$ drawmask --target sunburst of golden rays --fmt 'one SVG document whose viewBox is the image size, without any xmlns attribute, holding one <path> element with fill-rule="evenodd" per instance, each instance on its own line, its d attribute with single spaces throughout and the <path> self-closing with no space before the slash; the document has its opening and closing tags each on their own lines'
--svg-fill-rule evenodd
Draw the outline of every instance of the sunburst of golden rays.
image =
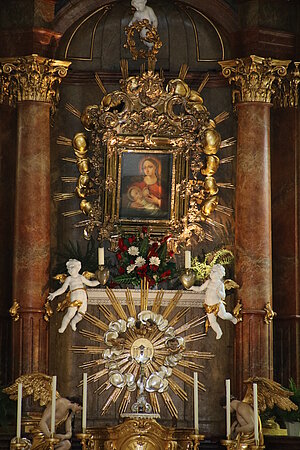
<svg viewBox="0 0 300 450">
<path fill-rule="evenodd" d="M 81 118 L 81 113 L 75 106 L 70 103 L 66 103 L 65 105 L 65 109 L 73 115 L 79 119 Z"/>
<path fill-rule="evenodd" d="M 73 352 L 87 354 L 87 360 L 80 365 L 81 369 L 94 371 L 88 378 L 88 383 L 97 383 L 96 393 L 101 394 L 108 392 L 108 397 L 103 406 L 101 413 L 105 414 L 112 405 L 120 398 L 119 409 L 120 414 L 127 412 L 131 404 L 136 400 L 139 380 L 143 377 L 143 382 L 154 414 L 160 414 L 160 400 L 164 403 L 172 417 L 178 417 L 178 411 L 172 398 L 176 396 L 183 401 L 188 400 L 188 394 L 184 386 L 193 386 L 193 372 L 204 372 L 203 360 L 209 360 L 215 356 L 209 352 L 202 352 L 198 350 L 189 350 L 185 348 L 192 342 L 205 338 L 204 327 L 206 316 L 193 318 L 182 324 L 182 320 L 191 309 L 186 307 L 178 309 L 178 303 L 182 295 L 180 291 L 176 292 L 166 306 L 162 306 L 164 290 L 157 291 L 154 300 L 149 301 L 149 283 L 145 280 L 141 282 L 140 300 L 139 305 L 134 300 L 131 290 L 127 289 L 125 293 L 125 306 L 121 305 L 115 294 L 111 289 L 107 288 L 106 292 L 111 304 L 111 308 L 104 305 L 99 305 L 99 310 L 105 319 L 103 320 L 88 313 L 84 314 L 83 319 L 95 327 L 97 331 L 91 331 L 84 329 L 80 331 L 81 335 L 91 341 L 90 345 L 72 347 Z M 198 389 L 204 391 L 205 387 L 203 383 L 198 381 Z"/>
</svg>

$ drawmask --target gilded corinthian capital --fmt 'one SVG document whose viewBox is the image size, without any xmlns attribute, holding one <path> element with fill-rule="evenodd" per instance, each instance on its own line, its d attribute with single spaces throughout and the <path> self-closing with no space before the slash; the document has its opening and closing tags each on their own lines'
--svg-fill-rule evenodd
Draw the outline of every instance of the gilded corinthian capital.
<svg viewBox="0 0 300 450">
<path fill-rule="evenodd" d="M 70 62 L 56 60 L 50 59 L 33 54 L 28 56 L 11 58 L 4 58 L 0 59 L 0 102 L 2 102 L 7 98 L 10 105 L 14 105 L 19 101 L 24 101 L 28 100 L 44 102 L 48 102 L 53 105 L 57 102 L 58 96 L 58 87 L 62 78 L 66 76 Z"/>
<path fill-rule="evenodd" d="M 275 107 L 299 107 L 299 97 L 300 75 L 300 62 L 294 62 L 290 67 L 287 76 L 283 79 L 278 80 L 276 84 L 276 88 L 273 102 Z"/>
<path fill-rule="evenodd" d="M 233 95 L 233 103 L 237 100 L 243 102 L 261 102 L 270 103 L 273 92 L 274 92 L 273 85 L 275 79 L 284 77 L 287 73 L 287 68 L 291 60 L 278 60 L 270 58 L 264 58 L 253 55 L 248 56 L 250 57 L 238 58 L 234 60 L 222 61 L 219 62 L 222 68 L 222 73 L 224 77 L 229 79 L 229 83 L 234 86 Z"/>
</svg>

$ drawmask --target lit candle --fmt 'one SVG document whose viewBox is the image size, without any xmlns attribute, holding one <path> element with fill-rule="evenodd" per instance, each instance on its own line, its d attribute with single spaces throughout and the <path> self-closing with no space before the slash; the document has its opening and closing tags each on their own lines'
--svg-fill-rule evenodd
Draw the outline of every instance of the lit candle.
<svg viewBox="0 0 300 450">
<path fill-rule="evenodd" d="M 258 428 L 258 408 L 257 389 L 257 384 L 255 383 L 253 383 L 253 400 L 254 418 L 254 433 L 255 443 L 257 444 L 259 443 Z"/>
<path fill-rule="evenodd" d="M 98 250 L 98 265 L 104 265 L 104 247 L 99 247 Z"/>
<path fill-rule="evenodd" d="M 190 269 L 191 267 L 191 252 L 190 250 L 186 250 L 185 253 L 185 267 L 186 269 Z"/>
<path fill-rule="evenodd" d="M 56 399 L 56 390 L 57 378 L 58 377 L 54 376 L 52 378 L 52 390 L 51 409 L 51 423 L 50 430 L 51 434 L 54 434 L 55 432 L 55 417 Z"/>
<path fill-rule="evenodd" d="M 21 437 L 21 423 L 22 399 L 22 385 L 20 382 L 18 385 L 18 391 L 17 410 L 17 426 L 16 435 L 17 439 L 20 439 Z"/>
<path fill-rule="evenodd" d="M 226 431 L 227 439 L 230 440 L 231 430 L 231 426 L 230 401 L 230 379 L 226 379 Z"/>
<path fill-rule="evenodd" d="M 195 433 L 196 435 L 199 434 L 199 426 L 198 407 L 198 373 L 196 372 L 194 372 L 194 423 Z"/>
<path fill-rule="evenodd" d="M 82 432 L 85 433 L 86 431 L 87 412 L 87 373 L 83 373 L 83 400 L 82 419 Z"/>
</svg>

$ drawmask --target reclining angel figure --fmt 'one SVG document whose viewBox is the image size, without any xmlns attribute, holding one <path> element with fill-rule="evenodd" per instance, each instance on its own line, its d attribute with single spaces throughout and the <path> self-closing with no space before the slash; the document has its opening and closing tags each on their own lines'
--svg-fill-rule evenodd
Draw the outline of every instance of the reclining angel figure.
<svg viewBox="0 0 300 450">
<path fill-rule="evenodd" d="M 33 394 L 33 401 L 39 401 L 41 406 L 46 406 L 41 418 L 37 427 L 32 430 L 32 445 L 27 448 L 33 450 L 49 450 L 49 443 L 44 439 L 50 437 L 51 409 L 51 389 L 52 377 L 41 373 L 35 373 L 20 376 L 13 384 L 3 390 L 11 399 L 16 400 L 18 395 L 18 384 L 22 383 L 23 388 L 22 390 L 23 398 Z M 54 446 L 55 450 L 67 450 L 71 448 L 72 424 L 75 414 L 81 411 L 81 407 L 76 399 L 63 398 L 57 391 L 56 397 L 55 420 L 55 432 L 54 437 L 60 441 Z"/>
<path fill-rule="evenodd" d="M 278 383 L 269 379 L 261 377 L 253 377 L 243 382 L 247 385 L 247 390 L 244 399 L 240 401 L 234 398 L 230 401 L 231 411 L 235 416 L 235 419 L 232 424 L 231 429 L 231 439 L 236 442 L 235 449 L 240 450 L 250 448 L 254 445 L 262 446 L 264 441 L 263 440 L 262 428 L 260 419 L 258 416 L 258 443 L 255 442 L 255 434 L 254 429 L 255 423 L 253 403 L 253 383 L 257 383 L 258 413 L 263 413 L 267 408 L 271 409 L 276 405 L 281 409 L 289 411 L 299 409 L 289 398 L 293 393 L 285 389 Z"/>
</svg>

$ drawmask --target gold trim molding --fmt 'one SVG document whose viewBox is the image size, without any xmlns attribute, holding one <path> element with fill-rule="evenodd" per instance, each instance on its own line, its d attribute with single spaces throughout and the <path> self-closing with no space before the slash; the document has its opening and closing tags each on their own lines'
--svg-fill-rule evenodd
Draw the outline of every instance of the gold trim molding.
<svg viewBox="0 0 300 450">
<path fill-rule="evenodd" d="M 232 94 L 233 98 L 233 103 L 240 102 L 259 102 L 270 103 L 272 94 L 274 93 L 273 84 L 276 79 L 281 79 L 287 75 L 287 68 L 291 61 L 289 60 L 280 60 L 269 58 L 265 58 L 253 55 L 248 56 L 250 57 L 233 59 L 235 60 L 218 61 L 222 68 L 222 73 L 224 77 L 229 79 L 229 83 L 233 85 L 234 89 Z"/>
<path fill-rule="evenodd" d="M 7 98 L 9 105 L 14 106 L 17 102 L 29 100 L 34 101 L 47 102 L 55 106 L 59 99 L 58 87 L 62 80 L 67 74 L 71 62 L 55 60 L 42 57 L 36 54 L 33 54 L 28 56 L 12 58 L 4 58 L 0 59 L 0 104 Z"/>
</svg>

